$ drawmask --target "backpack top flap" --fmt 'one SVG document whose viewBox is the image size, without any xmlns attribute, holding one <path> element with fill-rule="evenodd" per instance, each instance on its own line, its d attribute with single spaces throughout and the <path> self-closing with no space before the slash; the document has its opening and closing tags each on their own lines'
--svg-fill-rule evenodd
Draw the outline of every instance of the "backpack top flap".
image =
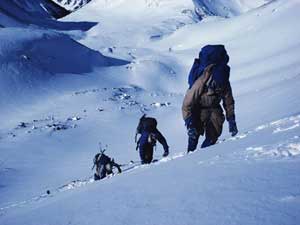
<svg viewBox="0 0 300 225">
<path fill-rule="evenodd" d="M 111 160 L 108 156 L 103 153 L 97 153 L 94 158 L 94 163 L 95 165 L 106 164 L 110 162 L 111 162 Z"/>
<path fill-rule="evenodd" d="M 145 118 L 143 122 L 143 126 L 144 130 L 151 132 L 155 130 L 157 126 L 157 122 L 155 118 L 154 118 L 149 117 Z"/>
<path fill-rule="evenodd" d="M 201 50 L 199 54 L 199 59 L 194 62 L 193 66 L 189 75 L 188 81 L 189 83 L 189 88 L 191 88 L 195 81 L 202 75 L 204 70 L 207 66 L 211 64 L 215 64 L 212 71 L 213 73 L 213 80 L 215 80 L 218 85 L 224 85 L 229 79 L 230 67 L 227 65 L 229 61 L 229 57 L 226 50 L 225 49 L 224 45 L 205 45 Z"/>
<path fill-rule="evenodd" d="M 204 68 L 211 64 L 224 64 L 224 65 L 228 64 L 229 60 L 229 57 L 225 48 L 224 45 L 205 45 L 201 50 L 199 54 L 199 58 L 201 59 L 201 66 L 205 67 Z"/>
<path fill-rule="evenodd" d="M 155 130 L 157 126 L 157 122 L 155 118 L 150 117 L 146 117 L 146 115 L 143 115 L 140 119 L 137 129 L 137 133 L 141 134 L 144 130 L 145 131 L 151 132 Z"/>
</svg>

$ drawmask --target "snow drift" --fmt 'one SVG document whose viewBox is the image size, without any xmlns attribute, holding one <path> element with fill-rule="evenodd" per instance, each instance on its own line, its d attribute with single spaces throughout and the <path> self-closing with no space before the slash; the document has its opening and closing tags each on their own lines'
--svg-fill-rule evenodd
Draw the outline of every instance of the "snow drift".
<svg viewBox="0 0 300 225">
<path fill-rule="evenodd" d="M 92 72 L 94 68 L 99 67 L 115 66 L 127 64 L 129 62 L 104 56 L 100 53 L 83 46 L 66 35 L 51 31 L 47 31 L 36 29 L 10 28 L 2 28 L 0 38 L 0 51 L 2 56 L 0 63 L 1 72 L 0 81 L 0 104 L 2 109 L 6 102 L 15 105 L 15 101 L 27 92 L 31 90 L 35 93 L 41 88 L 47 86 L 45 82 L 59 76 L 59 74 L 84 74 Z"/>
</svg>

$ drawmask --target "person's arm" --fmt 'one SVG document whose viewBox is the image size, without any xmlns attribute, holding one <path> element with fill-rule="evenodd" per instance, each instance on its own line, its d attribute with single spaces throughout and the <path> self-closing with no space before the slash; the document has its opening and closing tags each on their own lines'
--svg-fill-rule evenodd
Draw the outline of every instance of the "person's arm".
<svg viewBox="0 0 300 225">
<path fill-rule="evenodd" d="M 167 156 L 169 153 L 169 147 L 165 138 L 157 128 L 155 131 L 155 136 L 156 138 L 162 145 L 164 149 L 164 156 Z"/>
<path fill-rule="evenodd" d="M 230 119 L 235 118 L 235 102 L 233 97 L 232 90 L 230 83 L 229 81 L 225 88 L 222 100 L 223 102 L 223 107 L 226 113 L 226 118 L 228 122 L 229 120 Z"/>
<path fill-rule="evenodd" d="M 116 163 L 113 161 L 113 166 L 114 166 L 118 169 L 118 173 L 121 173 L 122 171 L 120 165 Z"/>
<path fill-rule="evenodd" d="M 117 170 L 118 168 L 118 173 L 121 173 L 122 172 L 121 168 L 119 164 L 116 164 Z"/>
<path fill-rule="evenodd" d="M 226 115 L 226 120 L 228 121 L 229 125 L 229 131 L 234 137 L 238 132 L 238 131 L 235 118 L 235 102 L 233 97 L 232 90 L 230 83 L 229 81 L 224 91 L 224 94 L 222 99 L 223 103 L 223 107 L 225 111 Z"/>
</svg>

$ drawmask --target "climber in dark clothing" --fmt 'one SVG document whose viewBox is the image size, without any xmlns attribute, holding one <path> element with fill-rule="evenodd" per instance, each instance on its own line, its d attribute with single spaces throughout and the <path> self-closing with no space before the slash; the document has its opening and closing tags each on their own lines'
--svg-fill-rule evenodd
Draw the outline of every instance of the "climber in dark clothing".
<svg viewBox="0 0 300 225">
<path fill-rule="evenodd" d="M 147 164 L 152 162 L 153 158 L 153 149 L 156 144 L 156 140 L 160 143 L 161 143 L 164 149 L 163 157 L 164 157 L 168 156 L 169 152 L 169 147 L 165 138 L 157 128 L 157 122 L 155 118 L 147 117 L 143 115 L 140 120 L 138 127 L 137 126 L 136 136 L 137 138 L 137 133 L 141 135 L 138 141 L 137 142 L 137 151 L 139 148 L 139 152 L 142 164 Z"/>
<path fill-rule="evenodd" d="M 108 175 L 113 174 L 113 167 L 116 167 L 118 171 L 118 173 L 121 173 L 122 171 L 119 164 L 115 163 L 113 159 L 104 154 L 104 150 L 103 152 L 99 153 L 96 154 L 94 158 L 94 164 L 93 169 L 95 165 L 96 167 L 96 173 L 94 174 L 94 178 L 95 180 L 99 180 L 104 178 Z"/>
</svg>

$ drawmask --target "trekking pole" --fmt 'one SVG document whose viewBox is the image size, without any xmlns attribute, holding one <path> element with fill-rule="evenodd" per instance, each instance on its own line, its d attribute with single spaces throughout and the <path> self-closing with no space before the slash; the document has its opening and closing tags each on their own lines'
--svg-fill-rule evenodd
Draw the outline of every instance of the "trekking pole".
<svg viewBox="0 0 300 225">
<path fill-rule="evenodd" d="M 135 143 L 137 143 L 137 137 L 138 133 L 136 131 L 135 136 Z"/>
<path fill-rule="evenodd" d="M 98 143 L 99 147 L 99 151 L 101 154 L 102 148 L 102 143 L 100 142 Z"/>
</svg>

